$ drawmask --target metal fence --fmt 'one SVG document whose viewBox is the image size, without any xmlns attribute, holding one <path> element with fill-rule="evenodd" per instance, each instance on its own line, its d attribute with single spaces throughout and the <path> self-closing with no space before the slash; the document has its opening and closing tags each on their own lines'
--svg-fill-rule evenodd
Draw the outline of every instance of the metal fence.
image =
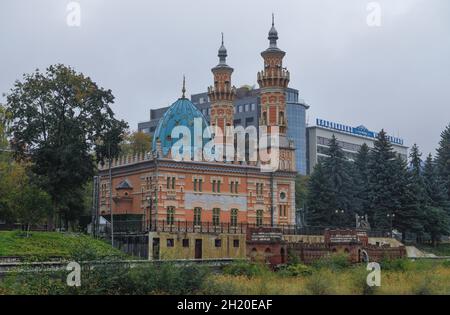
<svg viewBox="0 0 450 315">
<path fill-rule="evenodd" d="M 120 233 L 164 232 L 185 233 L 210 233 L 217 234 L 221 233 L 236 234 L 246 234 L 250 230 L 254 231 L 259 230 L 267 232 L 295 235 L 323 235 L 325 227 L 302 227 L 295 225 L 272 225 L 264 224 L 262 225 L 246 223 L 236 223 L 238 224 L 222 223 L 214 224 L 211 222 L 207 222 L 179 221 L 169 222 L 165 220 L 152 220 L 152 222 L 139 220 L 125 220 L 121 221 L 115 220 L 113 229 L 115 234 Z M 105 229 L 106 234 L 111 234 L 111 225 L 108 223 Z"/>
</svg>

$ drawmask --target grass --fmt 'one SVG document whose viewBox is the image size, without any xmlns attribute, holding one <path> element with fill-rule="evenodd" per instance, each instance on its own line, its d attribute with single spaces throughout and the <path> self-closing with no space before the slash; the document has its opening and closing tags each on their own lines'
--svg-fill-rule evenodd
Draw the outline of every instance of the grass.
<svg viewBox="0 0 450 315">
<path fill-rule="evenodd" d="M 438 256 L 450 256 L 450 243 L 442 243 L 434 247 L 427 245 L 417 245 L 418 248 L 426 252 L 434 254 Z"/>
<path fill-rule="evenodd" d="M 366 278 L 369 272 L 365 270 L 365 266 L 354 266 L 339 270 L 321 267 L 315 270 L 309 275 L 285 277 L 275 273 L 255 277 L 233 276 L 228 274 L 210 275 L 204 286 L 204 293 L 210 294 L 249 295 L 267 294 L 302 295 L 325 295 L 329 294 L 346 295 L 380 294 L 385 295 L 399 295 L 450 294 L 450 266 L 442 263 L 420 262 L 415 262 L 406 269 L 394 268 L 381 272 L 381 287 L 367 287 Z"/>
<path fill-rule="evenodd" d="M 122 252 L 113 248 L 104 241 L 98 240 L 85 235 L 67 233 L 51 232 L 32 232 L 28 238 L 22 231 L 0 231 L 0 257 L 5 256 L 15 256 L 20 257 L 26 260 L 44 260 L 53 257 L 87 259 L 95 259 L 110 256 L 125 256 Z"/>
</svg>

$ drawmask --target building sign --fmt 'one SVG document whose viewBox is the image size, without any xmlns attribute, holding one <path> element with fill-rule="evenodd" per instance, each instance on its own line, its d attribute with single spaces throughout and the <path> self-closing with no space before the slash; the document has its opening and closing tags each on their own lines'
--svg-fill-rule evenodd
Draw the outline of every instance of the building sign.
<svg viewBox="0 0 450 315">
<path fill-rule="evenodd" d="M 251 239 L 253 241 L 263 241 L 267 242 L 272 241 L 281 241 L 282 239 L 282 235 L 281 233 L 271 232 L 254 232 L 253 234 L 252 232 Z"/>
<path fill-rule="evenodd" d="M 337 130 L 341 132 L 352 134 L 369 138 L 377 138 L 378 133 L 369 130 L 363 126 L 353 127 L 321 119 L 317 118 L 316 121 L 316 125 L 322 127 L 329 129 Z M 388 140 L 393 144 L 402 145 L 404 143 L 403 139 L 387 135 Z"/>
</svg>

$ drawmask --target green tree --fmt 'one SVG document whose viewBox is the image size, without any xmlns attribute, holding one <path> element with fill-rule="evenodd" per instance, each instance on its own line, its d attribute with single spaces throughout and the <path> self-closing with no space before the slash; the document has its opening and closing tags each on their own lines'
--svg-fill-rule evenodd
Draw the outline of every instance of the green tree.
<svg viewBox="0 0 450 315">
<path fill-rule="evenodd" d="M 441 137 L 437 151 L 437 155 L 436 160 L 439 172 L 439 176 L 443 179 L 446 185 L 448 198 L 450 199 L 450 123 L 442 133 L 441 132 Z"/>
<path fill-rule="evenodd" d="M 295 187 L 295 204 L 297 209 L 301 209 L 301 213 L 296 213 L 296 215 L 301 215 L 301 220 L 305 219 L 305 215 L 307 208 L 308 185 L 309 180 L 309 176 L 306 176 L 299 174 L 296 176 Z"/>
<path fill-rule="evenodd" d="M 355 198 L 359 206 L 355 209 L 359 215 L 363 215 L 367 213 L 369 206 L 369 171 L 370 149 L 365 142 L 360 148 L 357 155 L 354 166 L 354 171 L 353 175 L 355 194 Z"/>
<path fill-rule="evenodd" d="M 126 155 L 144 154 L 150 152 L 152 139 L 150 135 L 139 131 L 137 131 L 132 133 L 125 136 L 124 139 L 120 145 L 121 149 L 121 154 Z"/>
<path fill-rule="evenodd" d="M 433 159 L 430 153 L 425 162 L 423 170 L 423 177 L 425 188 L 426 202 L 424 226 L 424 231 L 430 234 L 430 235 L 433 246 L 436 246 L 442 235 L 449 234 L 450 232 L 450 217 L 449 213 L 450 209 L 445 183 L 438 175 L 436 164 Z"/>
<path fill-rule="evenodd" d="M 329 226 L 333 224 L 332 219 L 336 208 L 335 195 L 330 181 L 324 170 L 323 164 L 319 161 L 314 168 L 309 180 L 308 187 L 308 210 L 306 214 L 307 224 L 313 226 Z"/>
<path fill-rule="evenodd" d="M 44 191 L 35 185 L 26 183 L 19 192 L 15 194 L 13 207 L 15 208 L 16 217 L 21 224 L 26 228 L 27 233 L 27 237 L 28 237 L 31 226 L 35 224 L 41 223 L 51 209 L 52 205 L 50 196 Z"/>
<path fill-rule="evenodd" d="M 352 179 L 351 175 L 353 166 L 345 157 L 343 150 L 339 145 L 335 136 L 333 135 L 329 143 L 328 156 L 323 163 L 324 174 L 328 177 L 334 196 L 329 205 L 330 209 L 332 209 L 334 225 L 347 225 L 354 222 L 353 221 L 355 205 L 354 191 L 352 185 Z M 334 213 L 337 209 L 340 213 Z"/>
<path fill-rule="evenodd" d="M 371 225 L 377 228 L 385 229 L 390 227 L 390 222 L 387 216 L 389 214 L 395 213 L 400 206 L 400 198 L 404 184 L 403 171 L 401 174 L 395 173 L 402 169 L 395 161 L 395 155 L 384 130 L 381 130 L 377 137 L 374 146 L 369 155 L 369 179 L 368 186 L 369 192 L 368 196 L 369 202 L 368 214 L 371 221 Z"/>
<path fill-rule="evenodd" d="M 11 114 L 11 129 L 12 139 L 11 144 L 17 159 L 31 161 L 31 171 L 38 176 L 40 186 L 51 196 L 53 207 L 59 215 L 65 215 L 62 209 L 67 208 L 66 201 L 71 192 L 83 187 L 87 180 L 93 176 L 96 163 L 102 162 L 121 140 L 120 136 L 127 127 L 126 123 L 116 119 L 110 106 L 113 102 L 114 98 L 110 90 L 104 90 L 89 78 L 80 73 L 76 73 L 72 68 L 59 64 L 49 67 L 44 74 L 37 70 L 31 74 L 24 75 L 23 81 L 17 81 L 7 96 L 7 109 Z M 52 213 L 48 218 L 49 229 L 53 228 L 54 218 Z M 109 135 L 113 129 L 115 137 Z"/>
<path fill-rule="evenodd" d="M 400 202 L 399 206 L 395 213 L 395 225 L 402 233 L 403 237 L 405 237 L 407 232 L 412 232 L 421 235 L 423 231 L 425 200 L 425 191 L 420 169 L 421 161 L 419 152 L 417 146 L 413 146 L 411 151 L 410 158 L 413 166 L 408 170 L 406 161 L 400 157 L 397 157 L 394 161 L 395 168 L 393 172 L 398 175 L 396 188 Z"/>
</svg>

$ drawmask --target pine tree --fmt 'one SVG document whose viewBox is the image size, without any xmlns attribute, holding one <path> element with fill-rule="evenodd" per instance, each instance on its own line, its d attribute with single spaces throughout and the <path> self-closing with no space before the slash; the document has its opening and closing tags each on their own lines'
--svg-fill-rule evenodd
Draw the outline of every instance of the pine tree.
<svg viewBox="0 0 450 315">
<path fill-rule="evenodd" d="M 429 154 L 424 164 L 423 173 L 423 178 L 425 187 L 426 201 L 427 205 L 434 207 L 438 207 L 450 213 L 450 202 L 447 193 L 445 183 L 438 173 L 438 169 L 436 163 L 433 159 L 431 154 Z"/>
<path fill-rule="evenodd" d="M 444 180 L 446 185 L 448 198 L 450 199 L 450 123 L 441 134 L 441 139 L 439 143 L 439 147 L 437 150 L 437 157 L 436 159 L 438 167 L 439 172 L 439 176 Z"/>
<path fill-rule="evenodd" d="M 397 211 L 396 216 L 396 227 L 403 232 L 404 238 L 406 232 L 412 232 L 420 236 L 422 236 L 425 219 L 425 187 L 421 172 L 421 166 L 422 162 L 421 158 L 421 154 L 416 144 L 415 143 L 411 149 L 410 158 L 410 168 L 408 171 L 406 161 L 399 157 L 396 158 L 395 163 L 397 166 L 397 171 L 403 183 L 399 182 L 398 187 L 400 188 L 399 195 L 401 205 Z"/>
<path fill-rule="evenodd" d="M 368 164 L 369 168 L 368 195 L 369 205 L 368 212 L 371 225 L 379 229 L 386 229 L 390 227 L 390 221 L 387 215 L 394 214 L 400 206 L 400 197 L 402 189 L 405 184 L 403 176 L 403 171 L 400 175 L 398 172 L 399 166 L 395 161 L 395 155 L 384 130 L 381 130 L 374 144 L 374 148 L 370 151 Z"/>
<path fill-rule="evenodd" d="M 343 151 L 334 135 L 333 135 L 329 143 L 328 156 L 329 156 L 323 163 L 323 168 L 326 175 L 329 178 L 332 189 L 335 196 L 333 201 L 336 204 L 330 206 L 334 206 L 333 220 L 336 226 L 347 226 L 353 222 L 354 212 L 355 207 L 354 200 L 354 191 L 352 186 L 353 180 L 351 176 L 353 165 L 346 159 Z"/>
<path fill-rule="evenodd" d="M 308 211 L 306 214 L 306 220 L 308 225 L 313 226 L 329 226 L 332 222 L 332 214 L 336 208 L 335 195 L 332 189 L 331 183 L 324 171 L 323 163 L 319 161 L 319 162 L 315 167 L 310 177 L 308 185 Z"/>
<path fill-rule="evenodd" d="M 433 246 L 435 246 L 440 239 L 442 235 L 450 233 L 450 217 L 449 213 L 450 209 L 447 193 L 444 181 L 438 176 L 435 163 L 432 158 L 431 154 L 429 154 L 425 162 L 423 172 L 423 177 L 425 188 L 426 202 L 424 226 L 425 232 L 430 234 Z"/>
<path fill-rule="evenodd" d="M 366 214 L 369 206 L 369 157 L 370 149 L 365 142 L 360 148 L 357 155 L 354 166 L 353 179 L 354 183 L 354 187 L 356 191 L 355 196 L 355 203 L 358 203 L 354 210 L 360 215 Z"/>
</svg>

